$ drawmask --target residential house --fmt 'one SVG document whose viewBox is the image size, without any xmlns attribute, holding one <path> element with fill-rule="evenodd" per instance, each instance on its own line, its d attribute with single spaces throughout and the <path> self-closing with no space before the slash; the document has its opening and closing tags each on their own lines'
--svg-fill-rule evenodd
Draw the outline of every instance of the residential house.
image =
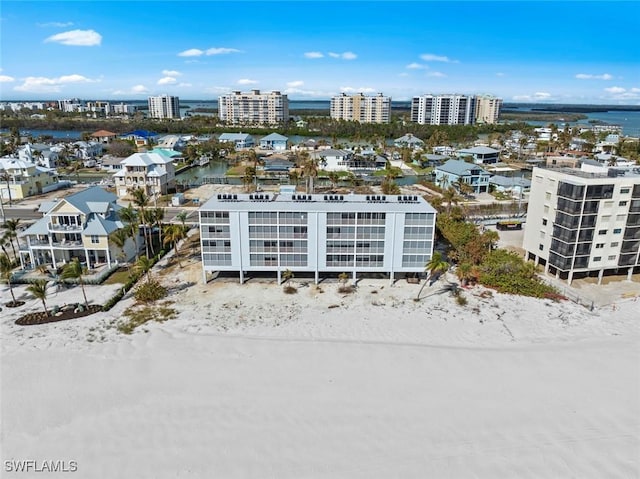
<svg viewBox="0 0 640 479">
<path fill-rule="evenodd" d="M 424 146 L 424 141 L 410 133 L 408 133 L 403 136 L 394 140 L 394 146 L 398 148 L 409 148 L 415 150 L 422 149 Z"/>
<path fill-rule="evenodd" d="M 305 151 L 324 150 L 331 149 L 331 146 L 322 141 L 318 141 L 314 139 L 310 138 L 291 147 L 291 151 Z"/>
<path fill-rule="evenodd" d="M 137 130 L 120 135 L 120 138 L 126 140 L 133 141 L 137 147 L 143 147 L 150 144 L 155 142 L 158 136 L 157 133 L 144 130 Z"/>
<path fill-rule="evenodd" d="M 489 188 L 489 179 L 491 175 L 477 165 L 460 160 L 451 159 L 442 165 L 435 168 L 435 181 L 441 188 L 447 188 L 454 185 L 458 182 L 463 182 L 472 186 L 475 193 L 479 193 L 488 192 Z"/>
<path fill-rule="evenodd" d="M 245 133 L 222 133 L 218 139 L 219 142 L 224 142 L 233 143 L 236 150 L 241 150 L 255 147 L 255 142 L 254 138 L 250 135 Z"/>
<path fill-rule="evenodd" d="M 116 135 L 118 134 L 105 130 L 99 130 L 91 135 L 91 138 L 93 138 L 100 142 L 105 144 L 109 143 L 118 136 Z"/>
<path fill-rule="evenodd" d="M 99 142 L 95 141 L 78 141 L 73 143 L 75 151 L 75 156 L 80 160 L 89 160 L 94 159 L 99 156 L 103 153 L 103 144 Z"/>
<path fill-rule="evenodd" d="M 114 245 L 108 236 L 113 232 L 124 227 L 117 214 L 122 207 L 116 204 L 116 196 L 97 186 L 93 186 L 59 200 L 43 204 L 44 216 L 18 235 L 21 266 L 33 268 L 43 264 L 51 264 L 55 269 L 77 258 L 89 269 L 104 264 L 109 267 L 119 259 L 128 260 L 136 254 L 134 244 L 141 242 L 128 239 L 122 250 Z"/>
<path fill-rule="evenodd" d="M 0 175 L 5 178 L 0 184 L 0 197 L 4 202 L 10 198 L 14 200 L 22 199 L 26 197 L 53 191 L 59 188 L 69 186 L 69 182 L 60 182 L 58 174 L 56 170 L 43 167 L 31 162 L 17 158 L 11 157 L 0 158 Z"/>
<path fill-rule="evenodd" d="M 112 171 L 114 172 L 122 169 L 122 164 L 123 158 L 111 156 L 112 155 L 105 155 L 101 161 L 101 169 L 108 171 Z"/>
<path fill-rule="evenodd" d="M 414 159 L 413 163 L 422 168 L 433 167 L 444 164 L 451 157 L 441 155 L 433 154 L 422 154 L 418 159 Z"/>
<path fill-rule="evenodd" d="M 353 152 L 346 150 L 328 149 L 326 150 L 314 151 L 310 153 L 310 158 L 318 161 L 319 168 L 329 171 L 348 171 L 350 168 L 350 162 L 353 156 Z"/>
<path fill-rule="evenodd" d="M 510 176 L 494 175 L 489 180 L 489 185 L 497 191 L 510 194 L 518 198 L 522 197 L 526 192 L 530 191 L 531 181 L 523 177 L 514 177 Z"/>
<path fill-rule="evenodd" d="M 261 149 L 265 150 L 284 151 L 288 149 L 288 137 L 284 136 L 277 133 L 271 133 L 271 134 L 262 138 L 259 143 Z"/>
<path fill-rule="evenodd" d="M 166 135 L 160 138 L 159 137 L 156 147 L 170 150 L 181 151 L 185 148 L 187 143 L 184 138 L 178 135 Z"/>
<path fill-rule="evenodd" d="M 171 158 L 158 153 L 136 153 L 121 161 L 122 169 L 115 173 L 113 176 L 116 187 L 117 195 L 121 197 L 127 196 L 131 189 L 143 188 L 149 196 L 166 194 L 171 190 L 175 188 L 175 169 Z"/>
<path fill-rule="evenodd" d="M 499 162 L 499 151 L 489 147 L 483 146 L 477 146 L 472 148 L 466 149 L 461 149 L 456 152 L 461 157 L 469 157 L 473 158 L 473 162 L 477 164 L 493 164 Z"/>
</svg>

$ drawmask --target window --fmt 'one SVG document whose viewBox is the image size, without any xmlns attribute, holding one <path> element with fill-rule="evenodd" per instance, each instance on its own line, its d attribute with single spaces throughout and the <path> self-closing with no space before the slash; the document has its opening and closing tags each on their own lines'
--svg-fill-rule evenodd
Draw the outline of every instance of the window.
<svg viewBox="0 0 640 479">
<path fill-rule="evenodd" d="M 99 242 L 99 236 L 95 235 L 92 235 L 91 238 L 91 243 L 94 244 L 98 244 Z"/>
<path fill-rule="evenodd" d="M 545 195 L 545 200 L 548 201 L 551 199 L 551 194 L 550 192 L 546 192 Z"/>
<path fill-rule="evenodd" d="M 602 229 L 598 231 L 599 236 L 600 235 L 603 235 L 607 234 L 607 230 L 606 229 Z"/>
<path fill-rule="evenodd" d="M 626 206 L 628 203 L 628 201 L 620 201 L 619 204 L 619 206 Z"/>
<path fill-rule="evenodd" d="M 550 206 L 546 205 L 544 207 L 544 212 L 545 214 L 549 213 L 549 207 Z"/>
<path fill-rule="evenodd" d="M 616 255 L 610 255 L 609 257 L 608 255 L 608 260 L 610 261 L 614 261 L 616 259 Z"/>
<path fill-rule="evenodd" d="M 547 225 L 548 221 L 546 218 L 543 218 L 542 221 L 542 225 Z"/>
<path fill-rule="evenodd" d="M 614 234 L 620 234 L 622 230 L 621 228 L 615 228 L 613 231 Z"/>
<path fill-rule="evenodd" d="M 539 250 L 542 251 L 544 250 L 544 246 L 543 244 L 539 244 Z"/>
<path fill-rule="evenodd" d="M 601 261 L 601 257 L 594 257 L 593 261 L 596 262 L 597 262 Z"/>
<path fill-rule="evenodd" d="M 621 194 L 628 194 L 630 192 L 630 188 L 621 188 L 620 193 Z"/>
<path fill-rule="evenodd" d="M 611 245 L 611 247 L 617 247 L 619 246 L 619 242 L 612 242 Z"/>
<path fill-rule="evenodd" d="M 598 243 L 600 244 L 596 244 L 596 249 L 600 249 L 604 247 L 604 243 Z"/>
<path fill-rule="evenodd" d="M 603 222 L 607 222 L 611 220 L 611 216 L 609 215 L 603 215 L 605 216 L 601 216 L 603 217 L 601 218 Z"/>
</svg>

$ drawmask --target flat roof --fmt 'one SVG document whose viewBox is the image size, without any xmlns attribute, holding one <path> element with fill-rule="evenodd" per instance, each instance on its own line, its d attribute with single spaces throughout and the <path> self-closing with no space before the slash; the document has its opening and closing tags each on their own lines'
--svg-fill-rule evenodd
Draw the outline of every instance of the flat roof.
<svg viewBox="0 0 640 479">
<path fill-rule="evenodd" d="M 351 211 L 362 212 L 406 212 L 437 213 L 435 209 L 419 195 L 364 195 L 348 194 L 344 195 L 332 194 L 284 194 L 272 193 L 228 194 L 216 194 L 200 207 L 200 211 L 294 211 L 327 212 Z"/>
</svg>

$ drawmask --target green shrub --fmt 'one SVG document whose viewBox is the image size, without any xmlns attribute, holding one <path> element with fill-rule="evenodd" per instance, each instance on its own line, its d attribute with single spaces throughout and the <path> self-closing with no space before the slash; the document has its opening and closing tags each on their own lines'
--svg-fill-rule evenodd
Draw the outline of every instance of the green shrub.
<svg viewBox="0 0 640 479">
<path fill-rule="evenodd" d="M 285 294 L 293 294 L 297 293 L 297 289 L 294 287 L 290 285 L 288 285 L 283 287 L 283 290 Z"/>
<path fill-rule="evenodd" d="M 480 283 L 488 287 L 490 287 L 502 293 L 516 294 L 541 298 L 558 295 L 556 289 L 551 286 L 544 283 L 536 276 L 534 264 L 525 261 L 522 257 L 513 252 L 501 249 L 497 249 L 490 252 L 480 268 L 481 272 L 479 278 Z"/>
<path fill-rule="evenodd" d="M 167 296 L 167 289 L 163 286 L 156 280 L 152 279 L 143 283 L 136 288 L 134 295 L 137 301 L 144 302 L 151 302 L 156 301 L 163 298 Z"/>
<path fill-rule="evenodd" d="M 162 323 L 177 316 L 177 312 L 173 309 L 161 304 L 160 306 L 146 306 L 142 308 L 132 307 L 125 310 L 124 315 L 129 320 L 121 320 L 116 326 L 118 331 L 125 334 L 130 334 L 134 331 L 136 327 L 146 323 L 150 321 L 154 321 Z"/>
</svg>

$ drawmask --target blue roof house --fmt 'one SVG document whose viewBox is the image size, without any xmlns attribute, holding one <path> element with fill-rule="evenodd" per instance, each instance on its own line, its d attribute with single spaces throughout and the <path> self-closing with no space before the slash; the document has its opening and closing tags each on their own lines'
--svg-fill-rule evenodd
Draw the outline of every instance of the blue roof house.
<svg viewBox="0 0 640 479">
<path fill-rule="evenodd" d="M 435 168 L 435 183 L 442 187 L 447 188 L 454 185 L 458 182 L 463 182 L 472 186 L 475 193 L 489 192 L 489 181 L 491 174 L 473 163 L 469 163 L 461 160 L 455 160 L 451 159 L 442 165 Z"/>
<path fill-rule="evenodd" d="M 287 150 L 288 144 L 288 138 L 284 136 L 277 133 L 272 133 L 267 136 L 262 138 L 259 143 L 260 149 L 267 150 L 282 151 Z"/>
<path fill-rule="evenodd" d="M 255 142 L 254 138 L 250 135 L 245 133 L 223 133 L 218 138 L 219 142 L 229 142 L 234 144 L 236 150 L 251 148 L 255 146 Z"/>
</svg>

